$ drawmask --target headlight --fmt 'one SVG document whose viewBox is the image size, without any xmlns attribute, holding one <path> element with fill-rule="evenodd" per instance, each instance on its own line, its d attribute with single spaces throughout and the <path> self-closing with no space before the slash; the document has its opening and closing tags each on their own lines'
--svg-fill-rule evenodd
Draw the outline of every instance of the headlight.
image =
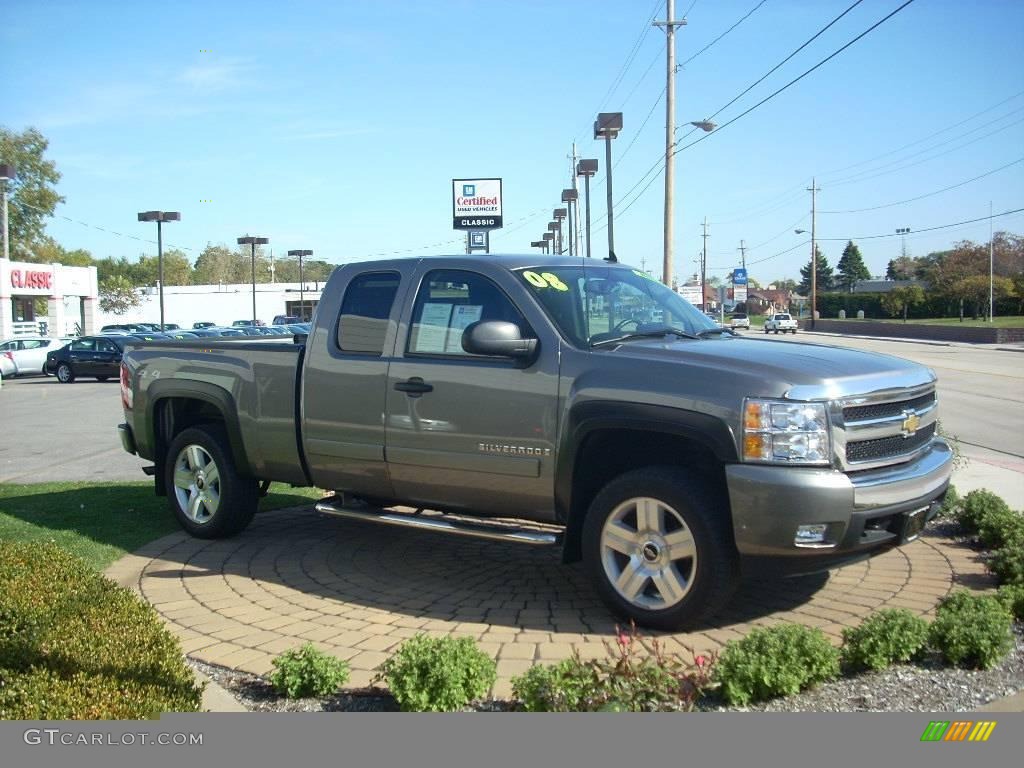
<svg viewBox="0 0 1024 768">
<path fill-rule="evenodd" d="M 743 460 L 753 462 L 828 465 L 831 460 L 831 449 L 826 404 L 818 402 L 806 403 L 748 399 L 744 404 Z"/>
</svg>

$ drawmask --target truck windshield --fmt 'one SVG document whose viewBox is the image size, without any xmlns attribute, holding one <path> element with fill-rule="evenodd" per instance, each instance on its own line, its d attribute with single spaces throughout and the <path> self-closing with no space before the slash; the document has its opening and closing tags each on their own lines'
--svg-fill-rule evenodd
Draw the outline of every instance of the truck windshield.
<svg viewBox="0 0 1024 768">
<path fill-rule="evenodd" d="M 652 336 L 662 329 L 667 333 L 678 332 L 682 336 L 698 336 L 701 332 L 717 329 L 717 325 L 682 297 L 643 272 L 625 267 L 579 266 L 535 267 L 516 271 L 517 275 L 538 300 L 548 316 L 574 345 L 584 348 L 635 334 L 640 337 Z"/>
</svg>

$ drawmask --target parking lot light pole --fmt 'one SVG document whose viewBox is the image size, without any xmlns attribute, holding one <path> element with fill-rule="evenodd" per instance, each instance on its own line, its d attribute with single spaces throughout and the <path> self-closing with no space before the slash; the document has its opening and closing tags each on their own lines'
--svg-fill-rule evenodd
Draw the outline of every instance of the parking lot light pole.
<svg viewBox="0 0 1024 768">
<path fill-rule="evenodd" d="M 251 272 L 252 294 L 252 313 L 253 325 L 257 325 L 256 296 L 255 257 L 255 249 L 256 245 L 263 245 L 269 243 L 269 238 L 250 236 L 246 236 L 236 238 L 239 245 L 249 244 L 251 247 Z"/>
<path fill-rule="evenodd" d="M 551 253 L 553 250 L 553 245 L 554 235 L 553 231 L 550 231 L 543 233 L 542 238 L 545 242 L 545 254 Z M 549 230 L 551 229 L 551 225 L 549 225 Z"/>
<path fill-rule="evenodd" d="M 16 167 L 10 164 L 0 164 L 0 198 L 2 198 L 2 205 L 0 227 L 2 230 L 2 258 L 6 260 L 10 259 L 9 246 L 8 205 L 7 187 L 9 181 L 16 179 Z"/>
<path fill-rule="evenodd" d="M 586 245 L 586 257 L 591 258 L 591 224 L 590 201 L 590 178 L 595 175 L 598 169 L 598 161 L 595 159 L 582 159 L 577 163 L 576 174 L 584 178 L 585 192 L 585 213 Z"/>
<path fill-rule="evenodd" d="M 287 252 L 290 257 L 297 257 L 299 265 L 300 295 L 300 321 L 306 322 L 304 311 L 304 285 L 303 258 L 312 255 L 313 251 L 306 249 L 304 250 L 290 250 Z"/>
<path fill-rule="evenodd" d="M 613 206 L 611 150 L 611 140 L 617 137 L 623 126 L 623 113 L 618 112 L 614 113 L 599 113 L 594 123 L 594 139 L 604 138 L 605 145 L 606 189 L 607 207 L 608 259 L 614 261 L 615 259 L 614 249 Z"/>
<path fill-rule="evenodd" d="M 567 209 L 563 208 L 553 209 L 553 217 L 557 223 L 558 243 L 558 255 L 562 255 L 564 251 L 564 244 L 562 230 L 562 221 L 567 217 Z"/>
<path fill-rule="evenodd" d="M 159 299 L 160 328 L 163 332 L 165 325 L 163 265 L 162 260 L 162 222 L 180 221 L 182 215 L 178 212 L 148 211 L 138 213 L 137 217 L 139 222 L 149 222 L 153 221 L 157 222 L 158 238 L 158 277 L 157 275 Z"/>
<path fill-rule="evenodd" d="M 574 252 L 574 235 L 573 212 L 573 206 L 578 200 L 578 190 L 569 188 L 562 190 L 561 201 L 567 204 L 569 236 L 568 241 L 568 253 L 571 258 L 574 254 L 578 250 L 578 242 Z M 567 209 L 558 209 L 562 211 Z"/>
<path fill-rule="evenodd" d="M 551 253 L 556 254 L 560 253 L 560 223 L 555 221 L 550 221 L 547 226 L 548 231 L 552 234 L 551 243 Z"/>
</svg>

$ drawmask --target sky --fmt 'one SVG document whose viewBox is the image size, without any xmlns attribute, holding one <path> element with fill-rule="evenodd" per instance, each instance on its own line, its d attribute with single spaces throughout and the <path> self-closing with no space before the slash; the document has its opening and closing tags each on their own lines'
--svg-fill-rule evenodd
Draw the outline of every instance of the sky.
<svg viewBox="0 0 1024 768">
<path fill-rule="evenodd" d="M 267 236 L 276 255 L 300 247 L 331 263 L 462 251 L 465 235 L 451 228 L 451 178 L 502 177 L 505 226 L 491 234 L 491 251 L 523 253 L 540 237 L 571 180 L 571 152 L 599 159 L 599 174 L 592 180 L 593 254 L 607 255 L 604 145 L 593 138 L 592 123 L 598 111 L 623 111 L 625 128 L 612 145 L 615 250 L 620 260 L 662 274 L 664 181 L 657 173 L 665 154 L 665 33 L 650 21 L 664 18 L 666 4 L 645 0 L 309 2 L 180 2 L 156 8 L 129 3 L 5 0 L 0 36 L 0 124 L 16 131 L 34 125 L 48 137 L 65 199 L 47 231 L 67 248 L 132 259 L 155 250 L 153 226 L 135 221 L 138 210 L 180 210 L 183 221 L 165 226 L 165 242 L 195 258 L 208 243 L 232 245 L 243 234 Z M 988 241 L 990 201 L 995 214 L 1024 207 L 1024 3 L 1019 0 L 916 0 L 810 74 L 733 123 L 725 124 L 806 71 L 903 4 L 903 0 L 865 0 L 735 103 L 717 112 L 850 6 L 855 0 L 679 0 L 676 85 L 675 276 L 694 273 L 706 216 L 709 275 L 725 276 L 740 263 L 743 242 L 749 274 L 763 283 L 798 275 L 811 254 L 807 237 L 793 230 L 810 229 L 811 179 L 816 179 L 819 246 L 834 267 L 848 238 L 856 240 L 871 272 L 880 276 L 904 244 L 911 255 L 923 255 L 963 239 Z M 995 218 L 993 228 L 1024 234 L 1024 212 Z M 716 131 L 690 133 L 689 123 L 715 115 Z M 921 231 L 978 218 L 977 223 Z M 905 242 L 894 230 L 910 227 Z"/>
</svg>

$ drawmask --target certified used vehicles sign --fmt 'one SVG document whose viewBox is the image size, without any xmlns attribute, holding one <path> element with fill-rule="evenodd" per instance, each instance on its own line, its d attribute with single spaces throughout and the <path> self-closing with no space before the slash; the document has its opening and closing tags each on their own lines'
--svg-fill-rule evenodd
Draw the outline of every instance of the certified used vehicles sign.
<svg viewBox="0 0 1024 768">
<path fill-rule="evenodd" d="M 452 179 L 453 209 L 453 229 L 494 229 L 502 227 L 502 181 L 499 177 L 488 179 Z"/>
</svg>

